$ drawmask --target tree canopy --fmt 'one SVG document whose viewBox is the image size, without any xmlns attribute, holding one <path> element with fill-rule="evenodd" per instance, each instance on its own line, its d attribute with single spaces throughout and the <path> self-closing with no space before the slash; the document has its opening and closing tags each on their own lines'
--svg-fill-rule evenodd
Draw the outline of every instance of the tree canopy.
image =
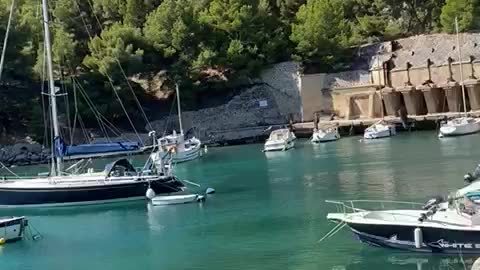
<svg viewBox="0 0 480 270">
<path fill-rule="evenodd" d="M 87 89 L 92 95 L 107 100 L 112 94 L 111 84 L 121 88 L 126 86 L 126 78 L 139 73 L 167 70 L 171 79 L 181 82 L 185 87 L 186 95 L 208 95 L 209 91 L 221 89 L 226 92 L 240 81 L 251 81 L 261 69 L 270 64 L 289 59 L 298 60 L 306 66 L 321 67 L 321 71 L 331 71 L 344 68 L 348 63 L 348 49 L 361 43 L 376 42 L 423 33 L 454 32 L 454 18 L 458 17 L 461 31 L 475 31 L 479 29 L 480 0 L 245 0 L 49 0 L 52 23 L 53 54 L 57 78 L 79 77 L 93 88 Z M 5 80 L 16 79 L 38 83 L 43 77 L 43 35 L 40 0 L 18 0 L 16 6 L 5 65 Z M 5 33 L 11 0 L 0 0 L 0 35 Z M 111 83 L 101 83 L 102 79 Z M 129 91 L 120 91 L 126 95 Z"/>
</svg>

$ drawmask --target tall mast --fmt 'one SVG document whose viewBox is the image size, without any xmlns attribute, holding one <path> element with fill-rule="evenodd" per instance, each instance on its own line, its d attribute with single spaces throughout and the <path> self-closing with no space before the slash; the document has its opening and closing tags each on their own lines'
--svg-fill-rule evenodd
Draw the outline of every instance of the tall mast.
<svg viewBox="0 0 480 270">
<path fill-rule="evenodd" d="M 467 116 L 467 110 L 465 96 L 465 89 L 463 75 L 462 56 L 461 48 L 460 43 L 459 37 L 458 20 L 456 16 L 455 18 L 455 23 L 456 33 L 457 45 L 459 54 L 460 68 L 460 76 L 462 91 L 462 95 L 464 111 L 464 115 Z"/>
<path fill-rule="evenodd" d="M 4 66 L 5 55 L 8 41 L 9 33 L 11 26 L 12 17 L 15 5 L 15 0 L 12 0 L 7 27 L 5 35 L 1 57 L 0 62 L 0 81 L 1 79 Z"/>
<path fill-rule="evenodd" d="M 45 43 L 48 76 L 49 88 L 49 92 L 51 107 L 50 105 L 51 110 L 52 122 L 54 134 L 54 139 L 60 136 L 58 120 L 57 106 L 56 101 L 56 94 L 53 75 L 52 58 L 51 45 L 49 25 L 49 21 L 47 0 L 42 0 L 43 12 L 44 37 Z M 57 155 L 55 159 L 55 171 L 52 171 L 53 175 L 60 175 L 62 166 L 62 158 Z"/>
<path fill-rule="evenodd" d="M 183 135 L 183 127 L 182 122 L 181 109 L 180 98 L 179 87 L 177 83 L 176 85 L 176 89 L 177 105 L 178 115 L 180 130 L 180 134 Z"/>
</svg>

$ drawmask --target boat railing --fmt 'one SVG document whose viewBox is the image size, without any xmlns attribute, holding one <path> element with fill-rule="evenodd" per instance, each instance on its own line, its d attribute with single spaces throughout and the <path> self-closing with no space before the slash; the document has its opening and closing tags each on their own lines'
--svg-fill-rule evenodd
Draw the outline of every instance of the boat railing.
<svg viewBox="0 0 480 270">
<path fill-rule="evenodd" d="M 418 209 L 425 204 L 420 203 L 403 201 L 381 200 L 325 200 L 326 203 L 334 204 L 337 208 L 337 212 L 350 213 L 363 212 L 367 211 L 378 210 L 385 210 L 406 209 L 407 207 L 411 207 L 408 209 Z"/>
</svg>

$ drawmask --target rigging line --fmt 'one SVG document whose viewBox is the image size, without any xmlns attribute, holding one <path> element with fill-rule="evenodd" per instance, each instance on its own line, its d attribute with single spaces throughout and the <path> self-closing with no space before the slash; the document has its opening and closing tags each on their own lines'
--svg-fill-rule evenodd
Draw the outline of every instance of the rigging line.
<svg viewBox="0 0 480 270">
<path fill-rule="evenodd" d="M 74 85 L 78 84 L 80 91 L 80 92 L 90 109 L 93 113 L 99 125 L 99 128 L 103 130 L 101 131 L 103 132 L 107 132 L 102 129 L 102 121 L 103 122 L 108 122 L 106 123 L 112 125 L 113 129 L 107 125 L 108 128 L 117 136 L 122 137 L 121 133 L 119 130 L 115 131 L 114 129 L 116 129 L 114 125 L 109 122 L 108 121 L 98 110 L 91 100 L 86 92 L 83 88 L 80 83 L 75 80 L 74 81 Z M 106 121 L 102 120 L 102 117 L 105 118 Z"/>
<path fill-rule="evenodd" d="M 128 113 L 115 88 L 112 82 L 112 78 L 107 74 L 105 74 L 113 91 L 115 94 L 125 114 L 137 137 L 142 144 L 143 144 L 143 140 L 140 137 Z M 83 23 L 90 40 L 92 40 L 93 39 L 91 34 L 86 25 L 86 23 L 83 17 L 81 16 L 81 19 Z M 75 0 L 76 6 L 78 10 L 80 13 L 81 14 L 81 11 L 77 0 Z M 98 21 L 98 17 L 96 17 L 97 19 Z M 93 12 L 93 7 L 92 10 Z"/>
<path fill-rule="evenodd" d="M 13 14 L 15 4 L 15 0 L 12 0 L 7 26 L 5 37 L 3 45 L 1 57 L 0 62 L 0 82 L 1 80 L 1 79 L 4 67 L 4 63 L 7 46 L 8 40 Z"/>
<path fill-rule="evenodd" d="M 112 79 L 109 74 L 105 74 L 112 89 L 125 114 L 139 141 L 142 145 L 144 145 L 143 141 L 139 135 L 138 132 L 135 127 L 122 101 L 113 84 Z M 81 18 L 90 40 L 92 40 L 93 39 L 90 32 L 87 27 L 84 19 L 82 15 Z M 75 0 L 76 6 L 80 14 L 81 14 L 80 6 L 79 5 L 77 0 Z M 93 11 L 93 7 L 91 5 L 90 1 L 88 0 L 89 3 L 92 8 L 92 12 Z M 98 23 L 98 17 L 94 14 L 97 19 Z M 101 24 L 98 25 L 101 27 Z"/>
<path fill-rule="evenodd" d="M 61 64 L 59 64 L 60 75 L 61 79 L 61 87 L 65 94 L 63 97 L 64 99 L 66 115 L 66 119 L 67 123 L 70 142 L 71 145 L 73 143 L 72 138 L 72 129 L 71 122 L 70 109 L 68 97 L 68 88 L 65 83 L 64 70 L 64 66 Z M 60 61 L 63 62 L 63 58 L 61 58 Z"/>
<path fill-rule="evenodd" d="M 119 130 L 101 114 L 93 103 L 83 87 L 79 84 L 79 86 L 80 92 L 85 100 L 97 119 L 97 121 L 102 121 L 108 124 L 107 126 L 116 136 L 123 137 L 120 130 Z"/>
<path fill-rule="evenodd" d="M 84 123 L 81 117 L 81 115 L 79 115 L 79 123 L 82 131 L 85 138 L 89 145 L 90 144 L 92 143 L 92 141 L 89 135 L 86 130 Z"/>
<path fill-rule="evenodd" d="M 169 117 L 168 117 L 166 122 L 165 129 L 164 129 L 162 137 L 164 137 L 166 134 L 167 130 L 169 126 L 172 121 L 171 120 L 171 116 L 174 108 L 176 104 L 176 95 L 175 93 L 173 99 L 169 114 Z"/>
<path fill-rule="evenodd" d="M 118 57 L 114 56 L 114 58 L 121 71 L 121 72 L 127 83 L 128 87 L 132 94 L 136 103 L 136 104 L 139 108 L 141 112 L 143 117 L 151 131 L 153 130 L 153 128 L 140 103 L 134 91 L 118 58 Z M 89 0 L 87 0 L 91 9 L 92 13 L 94 16 L 102 32 L 104 30 L 102 25 L 98 17 L 94 11 L 92 4 Z M 80 14 L 81 12 L 77 1 L 77 7 L 79 11 Z"/>
<path fill-rule="evenodd" d="M 105 136 L 105 130 L 103 129 L 102 122 L 101 118 L 98 116 L 99 112 L 97 112 L 91 103 L 91 101 L 88 101 L 85 97 L 85 95 L 81 88 L 80 87 L 80 92 L 86 101 L 88 106 L 89 106 L 90 110 L 92 111 L 99 126 L 99 128 Z"/>
<path fill-rule="evenodd" d="M 104 116 L 100 113 L 86 91 L 80 83 L 76 80 L 75 80 L 79 87 L 80 91 L 80 92 L 97 119 L 97 121 L 99 120 L 105 123 L 108 128 L 114 133 L 114 135 L 122 138 L 126 140 L 130 140 L 129 139 L 123 136 L 121 131 L 117 128 Z"/>
<path fill-rule="evenodd" d="M 1 162 L 0 163 L 1 166 L 0 169 L 4 168 L 2 169 L 4 169 L 8 172 L 15 176 L 15 177 L 20 178 L 20 176 L 15 173 L 11 170 L 5 165 Z"/>
</svg>

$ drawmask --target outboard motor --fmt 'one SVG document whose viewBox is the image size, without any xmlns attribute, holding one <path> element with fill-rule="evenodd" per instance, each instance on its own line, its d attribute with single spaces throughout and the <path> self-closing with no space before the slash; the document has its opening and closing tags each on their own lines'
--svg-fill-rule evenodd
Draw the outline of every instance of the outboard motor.
<svg viewBox="0 0 480 270">
<path fill-rule="evenodd" d="M 476 180 L 480 177 L 480 163 L 476 168 L 472 175 L 470 172 L 465 175 L 464 176 L 464 181 L 468 183 L 469 184 Z"/>
<path fill-rule="evenodd" d="M 438 197 L 433 198 L 428 201 L 427 202 L 422 208 L 424 210 L 429 210 L 434 207 L 440 203 L 444 202 L 444 198 L 440 196 L 436 196 Z"/>
</svg>

